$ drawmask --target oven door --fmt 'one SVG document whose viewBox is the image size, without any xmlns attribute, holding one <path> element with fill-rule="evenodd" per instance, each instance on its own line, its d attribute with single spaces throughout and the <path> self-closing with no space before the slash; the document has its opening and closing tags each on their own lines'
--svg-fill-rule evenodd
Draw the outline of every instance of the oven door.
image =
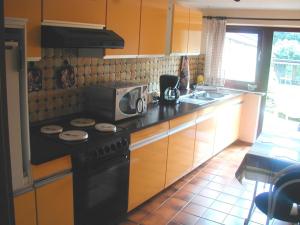
<svg viewBox="0 0 300 225">
<path fill-rule="evenodd" d="M 135 116 L 142 113 L 144 108 L 145 101 L 143 95 L 143 91 L 141 86 L 137 86 L 139 87 L 133 87 L 121 89 L 118 89 L 116 93 L 116 120 L 118 120 L 130 117 Z"/>
<path fill-rule="evenodd" d="M 98 163 L 96 168 L 81 169 L 77 171 L 74 171 L 74 191 L 75 213 L 75 219 L 76 225 L 96 225 L 103 224 L 107 225 L 116 224 L 127 215 L 128 199 L 129 162 L 129 156 L 123 156 L 112 160 Z"/>
</svg>

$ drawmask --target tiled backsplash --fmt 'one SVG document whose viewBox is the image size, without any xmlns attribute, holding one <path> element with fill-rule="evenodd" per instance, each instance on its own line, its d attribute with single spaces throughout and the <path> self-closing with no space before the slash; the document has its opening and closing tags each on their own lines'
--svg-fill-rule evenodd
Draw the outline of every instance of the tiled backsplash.
<svg viewBox="0 0 300 225">
<path fill-rule="evenodd" d="M 82 111 L 84 101 L 82 93 L 82 88 L 91 85 L 93 85 L 108 81 L 131 81 L 144 82 L 149 85 L 149 92 L 159 91 L 159 76 L 163 74 L 171 74 L 178 75 L 182 58 L 177 56 L 167 57 L 137 58 L 117 59 L 108 59 L 85 57 L 77 57 L 74 49 L 69 50 L 63 49 L 44 49 L 42 60 L 31 65 L 41 71 L 42 77 L 42 88 L 38 91 L 33 91 L 29 93 L 29 109 L 30 121 L 34 122 L 59 116 Z M 74 68 L 75 84 L 72 88 L 61 89 L 57 83 L 57 74 L 66 61 Z M 204 55 L 194 56 L 189 57 L 190 63 L 190 76 L 191 82 L 193 82 L 198 74 L 203 74 L 204 60 Z"/>
</svg>

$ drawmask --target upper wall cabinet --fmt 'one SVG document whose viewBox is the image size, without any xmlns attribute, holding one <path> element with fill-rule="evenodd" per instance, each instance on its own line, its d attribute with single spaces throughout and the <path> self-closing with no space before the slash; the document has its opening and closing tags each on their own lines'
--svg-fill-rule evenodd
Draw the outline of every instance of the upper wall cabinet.
<svg viewBox="0 0 300 225">
<path fill-rule="evenodd" d="M 43 0 L 43 20 L 55 20 L 60 21 L 75 22 L 95 24 L 99 24 L 104 25 L 106 16 L 106 0 L 71 0 L 73 1 L 67 0 Z"/>
<path fill-rule="evenodd" d="M 140 37 L 139 55 L 164 55 L 166 51 L 166 41 L 167 27 L 168 5 L 168 0 L 142 0 L 141 16 Z"/>
<path fill-rule="evenodd" d="M 169 48 L 168 52 L 171 54 L 200 54 L 201 39 L 202 23 L 202 12 L 199 10 L 186 7 L 174 2 L 170 5 L 171 11 L 171 31 L 168 35 L 170 41 L 169 45 L 168 43 Z"/>
<path fill-rule="evenodd" d="M 193 9 L 190 9 L 189 31 L 188 48 L 188 53 L 191 54 L 200 54 L 201 40 L 202 22 L 202 17 L 203 15 L 201 11 Z"/>
<path fill-rule="evenodd" d="M 33 60 L 41 58 L 40 35 L 41 13 L 40 8 L 41 10 L 41 0 L 4 0 L 4 11 L 5 17 L 28 18 L 27 29 L 27 60 Z"/>
<path fill-rule="evenodd" d="M 171 53 L 175 54 L 178 53 L 187 53 L 188 42 L 189 28 L 189 8 L 183 6 L 176 3 L 174 4 L 173 13 L 172 33 L 171 40 Z"/>
<path fill-rule="evenodd" d="M 139 36 L 141 9 L 141 0 L 107 0 L 107 21 L 106 25 L 107 29 L 112 30 L 122 37 L 125 41 L 125 45 L 123 49 L 106 49 L 106 56 L 119 55 L 138 55 L 139 43 Z"/>
</svg>

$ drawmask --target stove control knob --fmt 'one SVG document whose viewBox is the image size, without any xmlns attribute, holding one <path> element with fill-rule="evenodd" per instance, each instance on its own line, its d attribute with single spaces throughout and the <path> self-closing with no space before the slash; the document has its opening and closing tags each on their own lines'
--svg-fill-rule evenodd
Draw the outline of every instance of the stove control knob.
<svg viewBox="0 0 300 225">
<path fill-rule="evenodd" d="M 128 145 L 128 140 L 124 138 L 122 140 L 122 145 L 123 147 L 127 147 Z"/>
<path fill-rule="evenodd" d="M 104 153 L 103 149 L 101 148 L 97 150 L 98 155 L 98 159 L 102 157 Z"/>
<path fill-rule="evenodd" d="M 112 152 L 113 150 L 115 152 L 117 149 L 115 144 L 111 144 L 111 148 L 110 146 Z"/>
<path fill-rule="evenodd" d="M 108 154 L 110 152 L 110 148 L 107 146 L 104 147 L 105 154 Z"/>
<path fill-rule="evenodd" d="M 93 161 L 98 159 L 98 155 L 97 151 L 94 151 L 88 154 L 88 159 L 89 161 Z"/>
<path fill-rule="evenodd" d="M 120 141 L 118 141 L 117 144 L 117 149 L 120 150 L 122 146 L 122 142 Z"/>
</svg>

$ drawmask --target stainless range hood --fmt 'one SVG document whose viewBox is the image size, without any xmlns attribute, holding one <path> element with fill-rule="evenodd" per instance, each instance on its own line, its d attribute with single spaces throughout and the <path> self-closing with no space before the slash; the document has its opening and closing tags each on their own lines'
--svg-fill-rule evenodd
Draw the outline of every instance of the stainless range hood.
<svg viewBox="0 0 300 225">
<path fill-rule="evenodd" d="M 124 48 L 124 41 L 119 35 L 112 31 L 104 29 L 79 28 L 77 27 L 67 27 L 57 26 L 41 25 L 41 46 L 44 48 L 82 48 L 87 49 L 98 48 L 110 48 L 114 49 L 119 48 Z"/>
</svg>

